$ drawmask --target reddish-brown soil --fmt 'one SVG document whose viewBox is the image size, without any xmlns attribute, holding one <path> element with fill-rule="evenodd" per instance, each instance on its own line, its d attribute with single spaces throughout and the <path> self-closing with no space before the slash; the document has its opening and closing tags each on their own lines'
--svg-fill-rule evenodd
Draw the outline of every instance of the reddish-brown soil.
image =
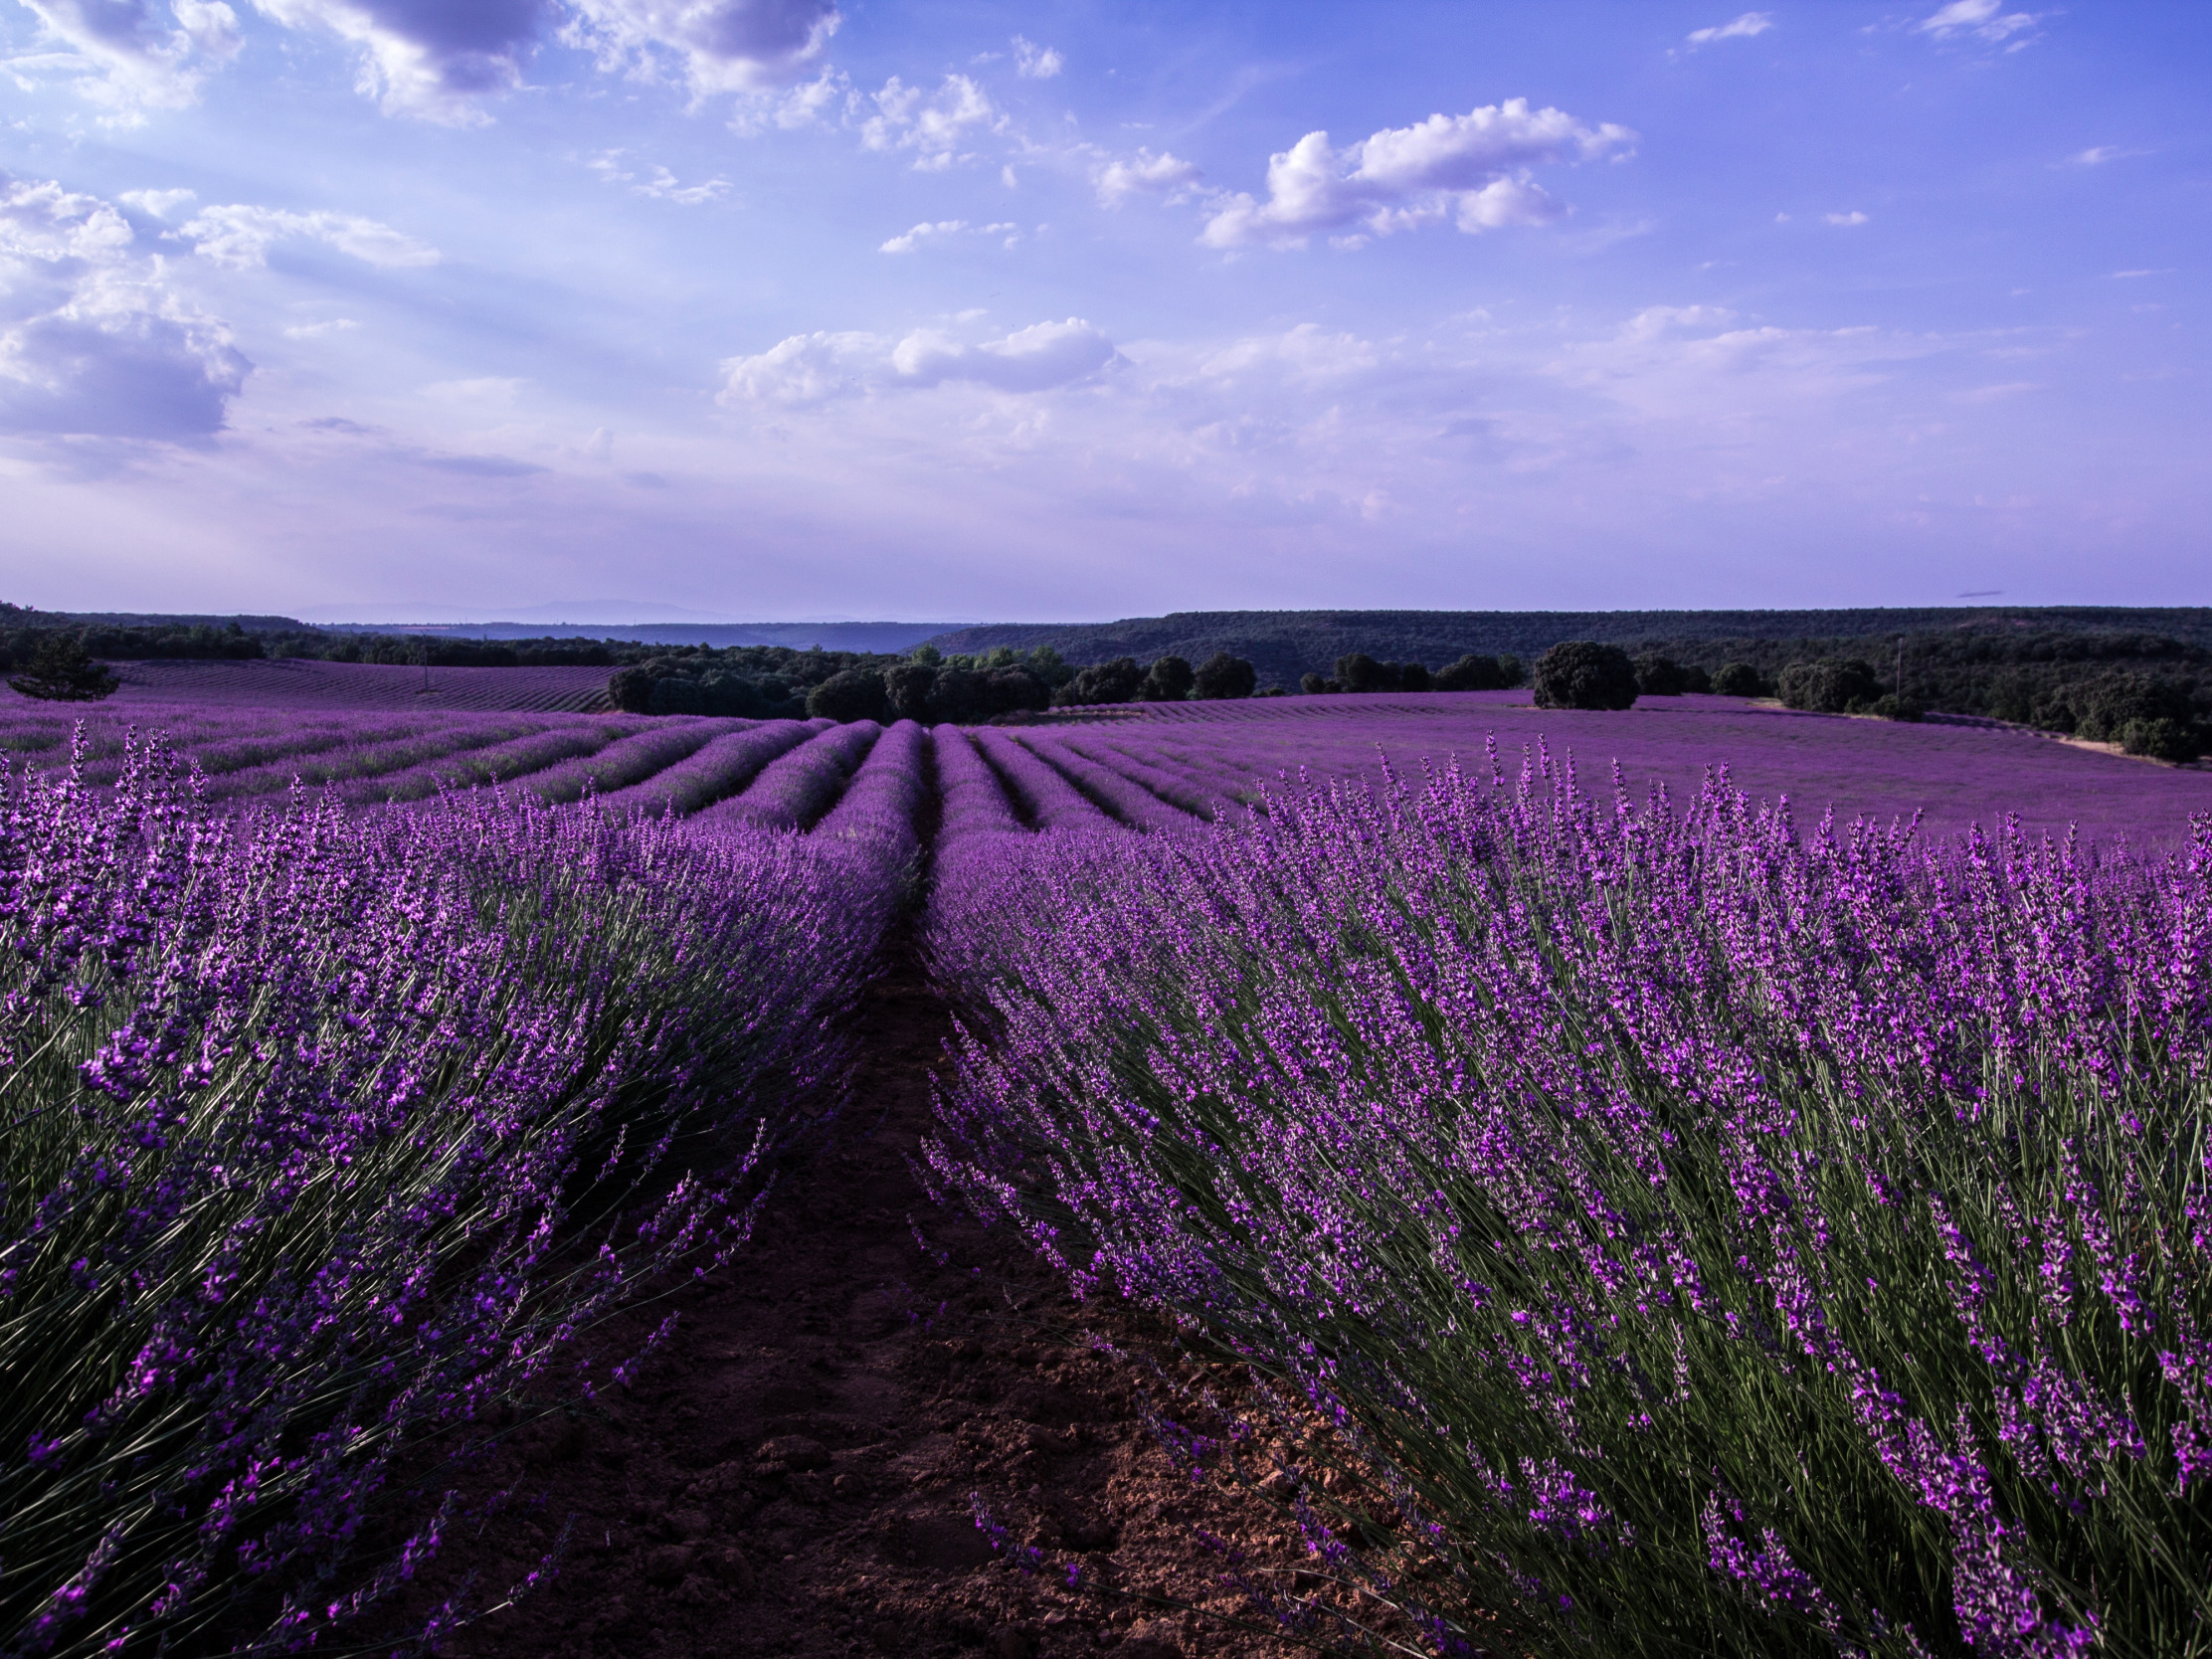
<svg viewBox="0 0 2212 1659">
<path fill-rule="evenodd" d="M 446 1637 L 438 1651 L 455 1659 L 588 1659 L 764 1654 L 1079 1655 L 1111 1650 L 1125 1659 L 1163 1659 L 1175 1653 L 1268 1659 L 1300 1650 L 1270 1634 L 1198 1539 L 1200 1528 L 1229 1539 L 1282 1583 L 1304 1555 L 1271 1506 L 1179 1473 L 1139 1416 L 1140 1390 L 1159 1380 L 1147 1363 L 1191 1370 L 1167 1331 L 1122 1309 L 1078 1305 L 1012 1234 L 932 1205 L 911 1171 L 950 1020 L 911 959 L 871 989 L 858 1014 L 866 1057 L 837 1138 L 783 1176 L 751 1244 L 726 1268 L 677 1295 L 678 1329 L 626 1389 L 611 1389 L 580 1418 L 556 1417 L 522 1430 L 483 1475 L 545 1502 L 502 1517 L 474 1539 L 450 1539 L 436 1575 L 445 1586 L 468 1571 L 482 1587 L 515 1582 L 569 1525 L 571 1542 L 557 1575 L 522 1601 Z M 609 1355 L 638 1346 L 667 1311 L 663 1304 L 597 1335 Z M 1008 1536 L 999 1553 L 971 1510 L 975 1493 Z M 1035 1550 L 1030 1572 L 1008 1558 Z"/>
</svg>

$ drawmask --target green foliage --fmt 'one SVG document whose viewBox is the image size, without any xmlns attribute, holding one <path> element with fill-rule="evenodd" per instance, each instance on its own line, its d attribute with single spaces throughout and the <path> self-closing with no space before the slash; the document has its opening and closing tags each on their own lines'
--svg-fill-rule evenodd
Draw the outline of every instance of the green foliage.
<svg viewBox="0 0 2212 1659">
<path fill-rule="evenodd" d="M 1167 702 L 1188 700 L 1197 679 L 1191 663 L 1181 655 L 1163 655 L 1153 662 L 1140 691 L 1141 700 Z"/>
<path fill-rule="evenodd" d="M 1692 673 L 1670 657 L 1652 651 L 1634 657 L 1633 664 L 1639 695 L 1674 696 L 1693 689 Z"/>
<path fill-rule="evenodd" d="M 1905 722 L 1918 722 L 1924 718 L 1925 710 L 1918 701 L 1889 691 L 1876 699 L 1871 708 L 1871 712 L 1884 719 Z"/>
<path fill-rule="evenodd" d="M 1584 641 L 1556 645 L 1538 660 L 1533 676 L 1535 705 L 1544 708 L 1614 710 L 1631 708 L 1638 695 L 1636 671 L 1627 653 L 1616 645 Z"/>
<path fill-rule="evenodd" d="M 1739 660 L 1724 662 L 1711 676 L 1711 689 L 1718 694 L 1742 697 L 1760 697 L 1769 694 L 1771 688 L 1765 677 L 1751 664 Z"/>
<path fill-rule="evenodd" d="M 1369 693 L 1390 688 L 1380 661 L 1365 652 L 1352 652 L 1337 658 L 1334 665 L 1334 678 L 1341 689 L 1350 693 Z"/>
<path fill-rule="evenodd" d="M 2204 750 L 2199 728 L 2172 718 L 2131 719 L 2120 728 L 2120 742 L 2126 753 L 2174 763 L 2186 763 L 2196 760 Z"/>
<path fill-rule="evenodd" d="M 842 670 L 814 688 L 806 699 L 809 717 L 832 719 L 841 722 L 872 720 L 887 723 L 893 719 L 884 673 L 855 668 Z"/>
<path fill-rule="evenodd" d="M 1309 670 L 1300 677 L 1300 688 L 1303 693 L 1311 695 L 1332 692 L 1338 689 L 1336 682 Z"/>
<path fill-rule="evenodd" d="M 120 683 L 107 664 L 92 659 L 82 637 L 51 633 L 41 641 L 25 673 L 11 678 L 8 683 L 21 694 L 42 700 L 73 701 L 98 700 L 114 693 Z"/>
<path fill-rule="evenodd" d="M 1079 669 L 1066 686 L 1053 700 L 1055 704 L 1065 706 L 1126 703 L 1135 700 L 1144 681 L 1144 674 L 1133 657 L 1122 656 Z"/>
<path fill-rule="evenodd" d="M 1824 657 L 1808 662 L 1791 663 L 1778 677 L 1778 694 L 1786 707 L 1816 712 L 1835 713 L 1869 710 L 1884 692 L 1873 665 L 1857 657 Z"/>
<path fill-rule="evenodd" d="M 1194 695 L 1202 700 L 1238 699 L 1253 696 L 1257 673 L 1250 662 L 1223 651 L 1214 653 L 1197 667 L 1194 678 Z"/>
</svg>

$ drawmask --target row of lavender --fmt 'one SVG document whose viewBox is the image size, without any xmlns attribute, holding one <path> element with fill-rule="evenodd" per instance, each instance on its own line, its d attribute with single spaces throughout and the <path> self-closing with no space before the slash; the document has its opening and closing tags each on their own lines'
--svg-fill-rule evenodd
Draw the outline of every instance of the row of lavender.
<svg viewBox="0 0 2212 1659">
<path fill-rule="evenodd" d="M 2170 1655 L 2212 1650 L 2212 817 L 2182 853 L 2130 860 L 2013 833 L 1929 842 L 1907 829 L 1796 827 L 1716 776 L 1690 808 L 1585 798 L 1541 755 L 1517 784 L 1447 771 L 1423 789 L 1288 788 L 1206 833 L 1015 836 L 975 810 L 968 857 L 948 840 L 930 920 L 935 967 L 973 1011 L 930 1163 L 985 1216 L 1011 1218 L 1083 1294 L 1113 1290 L 1179 1316 L 1253 1367 L 1265 1408 L 1214 1437 L 1163 1424 L 1200 1467 L 1263 1484 L 1306 1531 L 1318 1575 L 1424 1629 L 1438 1652 Z M 1306 1633 L 1340 1600 L 1248 1582 L 1252 1594 Z M 963 780 L 945 772 L 948 830 Z"/>
<path fill-rule="evenodd" d="M 124 747 L 106 790 L 75 774 L 0 773 L 0 1648 L 15 1654 L 297 1650 L 368 1618 L 458 1521 L 452 1505 L 417 1518 L 389 1487 L 396 1465 L 436 1480 L 493 1406 L 537 1409 L 605 1382 L 580 1371 L 572 1339 L 646 1287 L 726 1258 L 748 1233 L 778 1149 L 834 1100 L 847 1055 L 837 1019 L 867 973 L 912 861 L 913 742 L 893 734 L 882 779 L 855 783 L 835 836 L 801 836 L 732 816 L 701 834 L 664 818 L 480 793 L 415 813 L 354 815 L 311 797 L 276 813 L 219 816 L 158 744 Z M 699 755 L 718 738 L 695 725 L 673 741 Z M 366 1557 L 361 1541 L 398 1523 L 404 1537 Z M 431 1614 L 432 1630 L 467 1614 L 456 1603 Z"/>
</svg>

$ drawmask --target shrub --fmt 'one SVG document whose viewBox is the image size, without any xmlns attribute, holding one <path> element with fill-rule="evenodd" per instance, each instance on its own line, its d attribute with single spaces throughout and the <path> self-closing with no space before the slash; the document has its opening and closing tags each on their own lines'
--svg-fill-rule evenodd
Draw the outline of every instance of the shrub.
<svg viewBox="0 0 2212 1659">
<path fill-rule="evenodd" d="M 938 670 L 925 702 L 924 721 L 933 724 L 976 724 L 988 719 L 991 713 L 987 675 L 970 670 L 950 668 Z"/>
<path fill-rule="evenodd" d="M 78 701 L 98 700 L 114 693 L 120 682 L 107 665 L 93 660 L 81 637 L 54 633 L 41 641 L 25 673 L 11 678 L 8 683 L 21 694 L 43 700 Z"/>
<path fill-rule="evenodd" d="M 937 669 L 933 662 L 919 661 L 917 652 L 917 659 L 895 665 L 885 670 L 883 676 L 894 718 L 927 721 L 930 692 L 937 676 Z"/>
<path fill-rule="evenodd" d="M 1840 713 L 1873 706 L 1883 692 L 1876 670 L 1864 659 L 1831 657 L 1787 664 L 1778 677 L 1778 694 L 1787 707 L 1815 712 Z"/>
<path fill-rule="evenodd" d="M 1638 695 L 1635 668 L 1626 652 L 1618 646 L 1591 642 L 1568 642 L 1552 646 L 1539 660 L 1534 671 L 1535 703 L 1540 708 L 1588 709 L 1625 709 L 1633 705 Z"/>
<path fill-rule="evenodd" d="M 1019 710 L 1040 711 L 1050 707 L 1052 693 L 1048 685 L 1026 665 L 994 668 L 988 675 L 986 700 L 993 714 L 1007 713 Z"/>
<path fill-rule="evenodd" d="M 1753 665 L 1740 661 L 1733 661 L 1724 664 L 1711 678 L 1711 689 L 1718 694 L 1743 697 L 1757 697 L 1767 695 L 1770 689 L 1766 680 Z"/>
<path fill-rule="evenodd" d="M 1316 672 L 1308 671 L 1302 674 L 1300 681 L 1300 690 L 1306 694 L 1322 694 L 1336 689 L 1335 683 Z"/>
<path fill-rule="evenodd" d="M 1397 689 L 1408 692 L 1423 692 L 1431 689 L 1432 677 L 1425 665 L 1417 661 L 1409 661 L 1398 666 Z"/>
<path fill-rule="evenodd" d="M 1633 662 L 1638 693 L 1642 695 L 1679 695 L 1688 689 L 1686 670 L 1678 663 L 1659 653 L 1645 653 L 1636 657 Z"/>
<path fill-rule="evenodd" d="M 1202 700 L 1215 700 L 1245 698 L 1253 695 L 1256 682 L 1256 670 L 1251 662 L 1219 650 L 1197 667 L 1194 678 L 1194 695 Z"/>
<path fill-rule="evenodd" d="M 1701 665 L 1687 665 L 1682 668 L 1683 683 L 1682 688 L 1684 692 L 1704 694 L 1712 691 L 1712 681 L 1710 673 Z"/>
<path fill-rule="evenodd" d="M 1446 691 L 1465 691 L 1499 689 L 1506 687 L 1510 682 L 1499 659 L 1494 656 L 1467 652 L 1436 672 L 1430 683 L 1434 689 Z"/>
<path fill-rule="evenodd" d="M 807 708 L 810 717 L 831 719 L 844 724 L 862 720 L 889 721 L 891 704 L 882 673 L 859 669 L 846 669 L 830 676 L 809 694 Z"/>
<path fill-rule="evenodd" d="M 1157 702 L 1181 701 L 1188 698 L 1195 683 L 1195 673 L 1189 661 L 1180 655 L 1168 654 L 1159 658 L 1153 663 L 1140 690 L 1141 700 Z"/>
<path fill-rule="evenodd" d="M 1133 657 L 1122 656 L 1079 669 L 1061 695 L 1055 697 L 1054 701 L 1072 705 L 1128 703 L 1136 698 L 1145 676 Z"/>
<path fill-rule="evenodd" d="M 1334 677 L 1344 692 L 1367 693 L 1389 689 L 1382 663 L 1364 652 L 1353 652 L 1336 659 Z"/>
<path fill-rule="evenodd" d="M 1925 710 L 1917 700 L 1893 692 L 1884 694 L 1875 700 L 1870 711 L 1884 719 L 1906 722 L 1917 722 L 1923 719 Z"/>
<path fill-rule="evenodd" d="M 2203 751 L 2200 733 L 2192 724 L 2170 718 L 2132 719 L 2122 727 L 2119 738 L 2125 753 L 2176 763 L 2195 761 Z"/>
</svg>

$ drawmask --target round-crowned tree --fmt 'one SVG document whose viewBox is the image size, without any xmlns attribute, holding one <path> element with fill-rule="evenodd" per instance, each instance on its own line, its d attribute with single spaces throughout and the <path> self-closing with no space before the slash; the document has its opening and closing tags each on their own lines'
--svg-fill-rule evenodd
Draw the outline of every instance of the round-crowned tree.
<svg viewBox="0 0 2212 1659">
<path fill-rule="evenodd" d="M 1385 683 L 1382 663 L 1363 651 L 1340 656 L 1335 663 L 1334 679 L 1344 691 L 1357 693 L 1378 691 L 1389 688 Z"/>
<path fill-rule="evenodd" d="M 1217 651 L 1195 669 L 1194 693 L 1197 698 L 1207 700 L 1238 699 L 1253 696 L 1256 683 L 1256 670 L 1249 660 L 1234 656 L 1225 651 Z"/>
<path fill-rule="evenodd" d="M 1689 688 L 1688 675 L 1685 669 L 1672 659 L 1656 652 L 1647 652 L 1633 659 L 1638 691 L 1641 696 L 1680 695 Z"/>
<path fill-rule="evenodd" d="M 1334 689 L 1334 682 L 1314 671 L 1306 671 L 1301 675 L 1300 684 L 1301 691 L 1306 694 L 1323 694 Z"/>
<path fill-rule="evenodd" d="M 1425 665 L 1417 661 L 1408 661 L 1398 665 L 1397 689 L 1408 692 L 1421 692 L 1431 689 L 1433 682 L 1430 672 Z"/>
<path fill-rule="evenodd" d="M 1136 698 L 1145 676 L 1133 657 L 1123 656 L 1080 668 L 1055 701 L 1070 705 L 1080 705 L 1130 702 Z"/>
<path fill-rule="evenodd" d="M 1778 675 L 1778 693 L 1785 706 L 1815 712 L 1838 713 L 1870 708 L 1883 694 L 1882 682 L 1872 665 L 1861 658 L 1825 657 L 1810 661 L 1791 662 Z"/>
<path fill-rule="evenodd" d="M 1592 642 L 1567 642 L 1553 645 L 1537 662 L 1533 676 L 1535 705 L 1544 708 L 1580 709 L 1625 709 L 1633 705 L 1638 695 L 1636 669 L 1625 651 L 1618 646 Z"/>
<path fill-rule="evenodd" d="M 895 664 L 883 671 L 882 677 L 894 718 L 922 721 L 927 720 L 929 695 L 938 671 L 934 663 L 917 659 Z"/>
<path fill-rule="evenodd" d="M 814 718 L 829 718 L 844 724 L 866 719 L 887 722 L 892 717 L 890 699 L 881 672 L 849 668 L 833 674 L 813 688 L 807 699 L 807 713 Z"/>
<path fill-rule="evenodd" d="M 1141 700 L 1167 702 L 1187 700 L 1195 683 L 1195 672 L 1188 660 L 1180 655 L 1168 654 L 1154 660 L 1140 691 Z"/>
<path fill-rule="evenodd" d="M 1447 691 L 1464 691 L 1498 689 L 1509 683 L 1496 656 L 1469 652 L 1435 672 L 1430 681 L 1432 689 Z"/>
<path fill-rule="evenodd" d="M 1745 697 L 1756 697 L 1766 695 L 1768 691 L 1767 682 L 1753 665 L 1740 661 L 1724 663 L 1712 676 L 1712 690 L 1718 694 Z"/>
</svg>

